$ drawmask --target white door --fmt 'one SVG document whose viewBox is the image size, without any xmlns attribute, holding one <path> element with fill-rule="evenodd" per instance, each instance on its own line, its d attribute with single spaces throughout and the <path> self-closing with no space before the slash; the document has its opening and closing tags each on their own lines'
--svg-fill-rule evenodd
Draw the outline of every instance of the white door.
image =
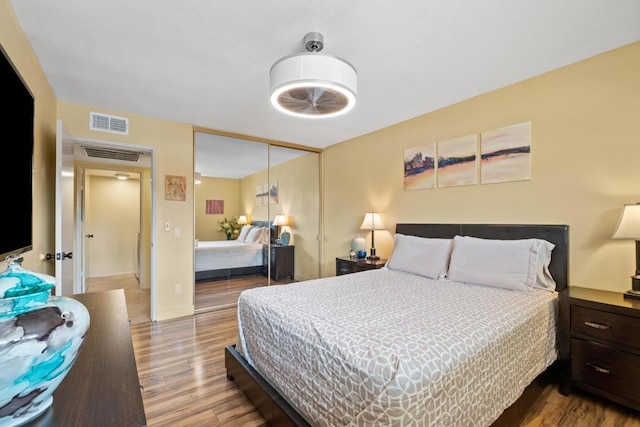
<svg viewBox="0 0 640 427">
<path fill-rule="evenodd" d="M 55 206 L 55 253 L 46 255 L 55 259 L 56 295 L 70 295 L 76 292 L 73 287 L 73 243 L 74 239 L 73 214 L 74 203 L 73 202 L 74 174 L 73 163 L 73 142 L 68 138 L 62 121 L 57 119 L 56 130 L 56 171 Z"/>
</svg>

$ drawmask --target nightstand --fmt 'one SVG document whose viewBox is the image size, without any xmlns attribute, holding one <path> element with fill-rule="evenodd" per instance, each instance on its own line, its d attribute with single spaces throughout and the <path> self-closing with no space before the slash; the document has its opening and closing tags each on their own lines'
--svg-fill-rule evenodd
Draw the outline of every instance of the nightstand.
<svg viewBox="0 0 640 427">
<path fill-rule="evenodd" d="M 280 280 L 285 277 L 287 277 L 294 281 L 294 246 L 292 245 L 285 246 L 277 245 L 265 245 L 263 248 L 263 274 L 267 276 L 268 251 L 270 247 L 271 278 L 276 281 Z"/>
<path fill-rule="evenodd" d="M 576 287 L 569 287 L 560 294 L 559 305 L 560 341 L 559 345 L 560 391 L 564 396 L 571 392 L 573 386 L 640 411 L 640 333 L 640 300 L 625 299 L 623 293 Z"/>
<path fill-rule="evenodd" d="M 387 260 L 386 259 L 372 260 L 353 258 L 353 259 L 348 256 L 343 257 L 336 257 L 336 276 L 347 274 L 370 270 L 383 268 Z"/>
</svg>

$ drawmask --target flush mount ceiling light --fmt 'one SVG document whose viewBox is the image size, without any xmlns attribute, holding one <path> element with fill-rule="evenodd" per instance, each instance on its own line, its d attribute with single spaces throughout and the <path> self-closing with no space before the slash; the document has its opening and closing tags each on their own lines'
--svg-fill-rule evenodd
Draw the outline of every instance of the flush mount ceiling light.
<svg viewBox="0 0 640 427">
<path fill-rule="evenodd" d="M 298 117 L 311 118 L 325 118 L 334 117 L 348 112 L 355 106 L 357 91 L 357 74 L 353 66 L 342 60 L 335 57 L 317 53 L 323 49 L 323 35 L 314 31 L 305 35 L 304 42 L 307 52 L 284 57 L 275 63 L 270 70 L 271 96 L 271 102 L 275 108 L 284 113 Z"/>
</svg>

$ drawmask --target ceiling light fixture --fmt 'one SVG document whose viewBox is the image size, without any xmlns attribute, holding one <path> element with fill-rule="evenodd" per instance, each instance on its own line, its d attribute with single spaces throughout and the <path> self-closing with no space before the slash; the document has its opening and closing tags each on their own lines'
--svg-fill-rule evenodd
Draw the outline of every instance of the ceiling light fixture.
<svg viewBox="0 0 640 427">
<path fill-rule="evenodd" d="M 277 110 L 290 115 L 307 118 L 328 118 L 344 114 L 351 110 L 356 105 L 357 85 L 357 73 L 353 66 L 346 62 L 335 57 L 317 53 L 323 49 L 324 43 L 322 34 L 315 32 L 310 32 L 304 38 L 304 46 L 308 52 L 293 55 L 282 58 L 273 65 L 270 71 L 271 95 L 271 102 Z"/>
<path fill-rule="evenodd" d="M 114 175 L 120 180 L 127 180 L 129 178 L 129 174 L 124 172 L 118 172 Z"/>
</svg>

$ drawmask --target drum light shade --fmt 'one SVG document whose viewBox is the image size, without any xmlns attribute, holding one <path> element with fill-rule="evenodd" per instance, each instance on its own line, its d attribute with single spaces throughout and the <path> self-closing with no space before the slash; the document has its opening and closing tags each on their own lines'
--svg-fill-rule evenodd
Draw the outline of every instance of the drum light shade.
<svg viewBox="0 0 640 427">
<path fill-rule="evenodd" d="M 270 71 L 271 102 L 277 110 L 290 115 L 307 118 L 328 118 L 344 114 L 353 109 L 356 103 L 357 91 L 357 73 L 353 66 L 338 58 L 318 53 L 322 48 L 322 36 L 317 33 L 309 33 L 305 39 L 305 45 L 309 52 L 292 55 L 282 58 L 273 65 Z"/>
</svg>

